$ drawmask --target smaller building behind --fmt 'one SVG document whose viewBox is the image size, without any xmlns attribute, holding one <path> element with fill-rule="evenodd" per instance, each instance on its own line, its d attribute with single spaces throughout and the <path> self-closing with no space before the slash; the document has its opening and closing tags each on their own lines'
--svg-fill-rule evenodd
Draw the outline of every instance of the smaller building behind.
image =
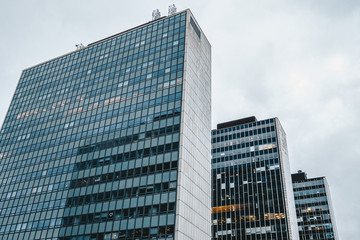
<svg viewBox="0 0 360 240">
<path fill-rule="evenodd" d="M 254 117 L 245 118 L 219 124 L 212 132 L 212 232 L 213 240 L 251 240 L 255 239 L 270 240 L 276 239 L 287 240 L 299 240 L 296 222 L 295 205 L 292 191 L 291 178 L 286 142 L 286 135 L 278 119 L 274 118 L 259 121 Z"/>
<path fill-rule="evenodd" d="M 300 170 L 298 173 L 292 174 L 293 189 L 295 201 L 297 217 L 300 239 L 338 239 L 337 234 L 334 214 L 331 202 L 328 184 L 325 177 L 307 178 L 307 174 Z"/>
</svg>

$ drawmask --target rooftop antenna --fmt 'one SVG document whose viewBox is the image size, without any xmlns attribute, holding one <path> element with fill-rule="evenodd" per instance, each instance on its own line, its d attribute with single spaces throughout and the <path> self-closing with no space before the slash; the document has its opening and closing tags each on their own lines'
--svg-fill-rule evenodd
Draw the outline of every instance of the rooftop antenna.
<svg viewBox="0 0 360 240">
<path fill-rule="evenodd" d="M 81 43 L 77 44 L 75 44 L 76 48 L 76 50 L 79 50 L 85 48 L 85 46 Z"/>
<path fill-rule="evenodd" d="M 155 9 L 154 11 L 153 9 L 152 16 L 152 20 L 156 20 L 160 18 L 161 17 L 161 13 L 160 13 L 159 9 Z"/>
<path fill-rule="evenodd" d="M 175 4 L 171 4 L 173 5 L 169 5 L 168 10 L 168 14 L 169 16 L 173 15 L 177 12 L 177 8 L 176 8 Z"/>
</svg>

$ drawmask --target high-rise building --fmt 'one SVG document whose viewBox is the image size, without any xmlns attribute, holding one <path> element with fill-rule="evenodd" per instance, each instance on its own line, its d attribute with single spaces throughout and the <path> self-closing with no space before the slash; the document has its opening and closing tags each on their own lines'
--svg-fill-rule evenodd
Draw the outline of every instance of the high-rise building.
<svg viewBox="0 0 360 240">
<path fill-rule="evenodd" d="M 1 131 L 0 156 L 0 239 L 102 240 L 109 239 L 211 239 L 211 158 L 210 154 L 211 142 L 211 46 L 189 9 L 166 17 L 158 18 L 152 21 L 85 46 L 78 45 L 78 50 L 23 70 Z"/>
<path fill-rule="evenodd" d="M 336 224 L 330 196 L 329 187 L 325 177 L 307 178 L 307 173 L 298 170 L 298 173 L 292 174 L 293 187 L 296 209 L 300 239 L 304 240 L 307 239 L 338 239 Z"/>
<path fill-rule="evenodd" d="M 294 200 L 292 188 L 285 132 L 277 118 L 258 121 L 254 116 L 225 123 L 218 124 L 216 129 L 212 131 L 212 235 L 214 240 L 241 239 L 245 240 L 262 239 L 266 240 L 273 239 L 279 240 L 284 239 L 292 240 L 299 239 L 297 227 Z"/>
</svg>

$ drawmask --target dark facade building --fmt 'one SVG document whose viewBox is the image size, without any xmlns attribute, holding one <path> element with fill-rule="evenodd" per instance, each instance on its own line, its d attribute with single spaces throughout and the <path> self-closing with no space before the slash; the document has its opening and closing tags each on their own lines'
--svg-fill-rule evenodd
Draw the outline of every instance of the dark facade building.
<svg viewBox="0 0 360 240">
<path fill-rule="evenodd" d="M 210 162 L 211 102 L 211 46 L 190 11 L 186 10 L 150 22 L 90 44 L 75 51 L 27 69 L 23 71 L 3 125 L 0 138 L 0 239 L 96 240 L 125 239 L 210 239 L 211 203 L 211 166 Z"/>
<path fill-rule="evenodd" d="M 214 240 L 241 239 L 245 240 L 262 239 L 289 239 L 299 239 L 296 223 L 296 218 L 292 188 L 285 133 L 278 119 L 276 118 L 258 121 L 255 117 L 251 117 L 217 125 L 217 129 L 212 131 L 212 234 Z"/>
<path fill-rule="evenodd" d="M 304 240 L 307 239 L 338 239 L 335 218 L 332 206 L 328 184 L 325 177 L 307 178 L 306 172 L 299 171 L 298 173 L 292 174 L 293 187 L 294 193 L 300 239 Z"/>
</svg>

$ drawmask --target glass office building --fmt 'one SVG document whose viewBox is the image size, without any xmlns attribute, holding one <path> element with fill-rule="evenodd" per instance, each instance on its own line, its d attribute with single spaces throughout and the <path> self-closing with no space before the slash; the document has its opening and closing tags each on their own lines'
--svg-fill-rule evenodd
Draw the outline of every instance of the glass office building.
<svg viewBox="0 0 360 240">
<path fill-rule="evenodd" d="M 262 239 L 267 240 L 271 239 L 276 240 L 284 239 L 291 240 L 299 239 L 297 227 L 294 200 L 292 189 L 290 172 L 285 133 L 278 119 L 276 118 L 258 121 L 254 116 L 225 123 L 218 124 L 216 129 L 212 131 L 212 239 L 219 240 L 241 239 L 246 240 Z"/>
<path fill-rule="evenodd" d="M 292 174 L 293 187 L 299 231 L 300 238 L 301 240 L 310 239 L 331 239 L 333 240 L 338 239 L 334 213 L 332 206 L 328 184 L 325 177 L 307 178 L 307 173 L 298 170 L 298 173 Z"/>
<path fill-rule="evenodd" d="M 115 239 L 210 239 L 211 219 L 211 165 L 210 160 L 211 128 L 211 47 L 189 9 L 167 17 L 163 17 L 93 43 L 83 48 L 37 65 L 23 71 L 1 130 L 0 145 L 0 239 L 102 240 Z"/>
</svg>

